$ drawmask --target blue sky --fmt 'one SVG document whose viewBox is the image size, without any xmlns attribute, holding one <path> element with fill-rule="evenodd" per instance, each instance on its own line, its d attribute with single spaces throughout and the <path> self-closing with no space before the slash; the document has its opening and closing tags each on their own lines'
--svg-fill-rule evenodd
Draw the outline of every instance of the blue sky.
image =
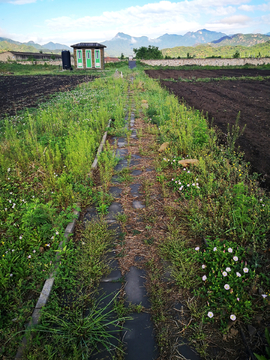
<svg viewBox="0 0 270 360">
<path fill-rule="evenodd" d="M 31 40 L 43 44 L 51 41 L 69 45 L 83 41 L 95 41 L 100 42 L 111 39 L 120 31 L 135 37 L 145 35 L 153 39 L 166 33 L 182 35 L 189 31 L 196 31 L 204 28 L 214 31 L 220 31 L 227 34 L 242 33 L 270 33 L 270 1 L 258 0 L 209 0 L 155 1 L 139 0 L 135 1 L 107 0 L 94 1 L 72 0 L 0 0 L 0 36 L 23 42 Z"/>
</svg>

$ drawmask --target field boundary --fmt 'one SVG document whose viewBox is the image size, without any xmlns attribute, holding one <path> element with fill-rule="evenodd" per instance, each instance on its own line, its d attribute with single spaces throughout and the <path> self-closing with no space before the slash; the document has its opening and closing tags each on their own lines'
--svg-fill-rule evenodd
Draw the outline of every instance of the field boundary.
<svg viewBox="0 0 270 360">
<path fill-rule="evenodd" d="M 171 67 L 176 66 L 194 65 L 201 66 L 243 66 L 247 64 L 256 66 L 261 65 L 270 64 L 270 58 L 217 58 L 205 59 L 194 58 L 190 59 L 172 59 L 150 60 L 141 60 L 142 63 L 147 65 L 154 66 L 167 66 Z"/>
</svg>

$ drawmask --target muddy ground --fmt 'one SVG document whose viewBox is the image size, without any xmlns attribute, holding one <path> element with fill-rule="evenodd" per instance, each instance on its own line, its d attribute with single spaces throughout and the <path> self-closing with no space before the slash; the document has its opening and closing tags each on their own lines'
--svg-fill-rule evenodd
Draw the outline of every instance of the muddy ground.
<svg viewBox="0 0 270 360">
<path fill-rule="evenodd" d="M 166 88 L 189 106 L 204 112 L 204 114 L 208 113 L 209 122 L 213 121 L 213 125 L 221 129 L 223 133 L 227 133 L 227 124 L 234 125 L 238 114 L 240 111 L 240 120 L 239 124 L 241 128 L 246 124 L 246 128 L 243 135 L 238 139 L 237 144 L 245 154 L 245 159 L 251 163 L 252 170 L 262 174 L 261 181 L 261 185 L 270 189 L 270 84 L 270 79 L 261 81 L 255 80 L 224 80 L 209 82 L 183 82 L 161 81 L 161 85 Z M 243 76 L 253 71 L 249 70 L 200 70 L 192 71 L 164 70 L 158 71 L 151 70 L 147 72 L 149 76 L 157 78 L 162 77 L 166 79 L 183 77 L 188 78 L 196 77 L 200 78 L 207 77 L 234 76 Z M 259 70 L 253 69 L 254 76 L 261 75 L 268 75 L 269 71 Z"/>
<path fill-rule="evenodd" d="M 6 114 L 10 115 L 14 115 L 19 111 L 25 108 L 36 107 L 42 102 L 48 100 L 49 96 L 55 92 L 66 91 L 73 89 L 80 83 L 85 82 L 92 81 L 95 77 L 86 75 L 66 76 L 59 76 L 39 75 L 37 76 L 0 76 L 0 118 L 3 118 Z"/>
</svg>

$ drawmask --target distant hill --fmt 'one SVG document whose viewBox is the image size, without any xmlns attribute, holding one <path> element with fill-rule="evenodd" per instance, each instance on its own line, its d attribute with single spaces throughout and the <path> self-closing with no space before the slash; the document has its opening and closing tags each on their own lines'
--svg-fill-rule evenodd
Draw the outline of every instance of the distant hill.
<svg viewBox="0 0 270 360">
<path fill-rule="evenodd" d="M 227 45 L 236 46 L 246 46 L 248 47 L 253 46 L 259 43 L 263 43 L 270 40 L 269 36 L 268 35 L 256 34 L 234 34 L 236 35 L 220 37 L 222 38 L 212 41 L 213 46 L 223 46 Z"/>
<path fill-rule="evenodd" d="M 115 37 L 108 41 L 101 42 L 107 47 L 105 51 L 110 56 L 120 56 L 122 52 L 126 56 L 133 54 L 133 48 L 139 48 L 143 46 L 147 47 L 150 45 L 159 47 L 159 49 L 162 49 L 170 47 L 181 46 L 185 45 L 190 46 L 200 43 L 207 43 L 220 38 L 226 35 L 226 34 L 220 32 L 210 31 L 203 29 L 195 32 L 189 32 L 184 35 L 169 34 L 165 34 L 155 39 L 151 39 L 146 36 L 138 37 L 133 37 L 129 35 L 125 34 L 121 32 L 117 33 Z"/>
<path fill-rule="evenodd" d="M 65 45 L 51 42 L 48 43 L 43 45 L 38 44 L 32 41 L 26 42 L 28 43 L 23 43 L 6 38 L 0 37 L 0 52 L 8 51 L 12 51 L 30 52 L 34 52 L 41 51 L 45 53 L 52 53 L 50 52 L 57 53 L 61 53 L 61 50 L 68 50 L 72 51 L 72 48 L 69 47 Z"/>
<path fill-rule="evenodd" d="M 43 45 L 43 49 L 44 48 L 51 50 L 68 50 L 73 51 L 73 49 L 65 45 L 57 43 L 50 42 L 48 43 Z"/>
<path fill-rule="evenodd" d="M 187 57 L 187 52 L 192 57 L 194 56 L 198 58 L 203 58 L 216 56 L 217 57 L 222 56 L 220 57 L 226 58 L 226 57 L 230 58 L 234 55 L 237 50 L 239 51 L 241 57 L 255 57 L 262 56 L 260 57 L 270 56 L 270 39 L 269 41 L 262 43 L 257 44 L 249 47 L 247 46 L 235 46 L 229 45 L 216 47 L 211 44 L 201 44 L 194 47 L 178 47 L 166 49 L 163 49 L 162 52 L 164 56 L 169 56 L 173 58 L 181 57 L 182 58 Z"/>
<path fill-rule="evenodd" d="M 266 35 L 270 36 L 270 32 L 269 31 Z"/>
<path fill-rule="evenodd" d="M 17 42 L 14 42 L 12 43 L 5 40 L 3 41 L 2 42 L 0 37 L 0 52 L 10 51 L 29 52 L 37 52 L 37 49 L 34 47 L 30 45 L 21 44 L 17 44 Z"/>
</svg>

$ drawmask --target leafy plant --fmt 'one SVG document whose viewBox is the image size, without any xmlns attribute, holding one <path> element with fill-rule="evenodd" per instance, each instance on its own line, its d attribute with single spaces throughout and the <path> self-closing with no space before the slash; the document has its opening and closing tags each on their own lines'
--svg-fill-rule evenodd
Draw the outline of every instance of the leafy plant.
<svg viewBox="0 0 270 360">
<path fill-rule="evenodd" d="M 202 270 L 200 276 L 203 285 L 194 292 L 198 295 L 202 295 L 206 298 L 208 306 L 205 320 L 213 319 L 218 316 L 221 322 L 222 327 L 226 326 L 230 318 L 233 321 L 242 317 L 248 319 L 251 315 L 253 310 L 252 305 L 252 297 L 250 292 L 255 276 L 255 271 L 248 264 L 245 259 L 246 255 L 244 248 L 237 246 L 234 242 L 228 241 L 222 241 L 218 239 L 212 241 L 207 237 L 207 246 L 203 251 L 197 246 L 194 251 L 194 256 L 200 264 Z"/>
</svg>

